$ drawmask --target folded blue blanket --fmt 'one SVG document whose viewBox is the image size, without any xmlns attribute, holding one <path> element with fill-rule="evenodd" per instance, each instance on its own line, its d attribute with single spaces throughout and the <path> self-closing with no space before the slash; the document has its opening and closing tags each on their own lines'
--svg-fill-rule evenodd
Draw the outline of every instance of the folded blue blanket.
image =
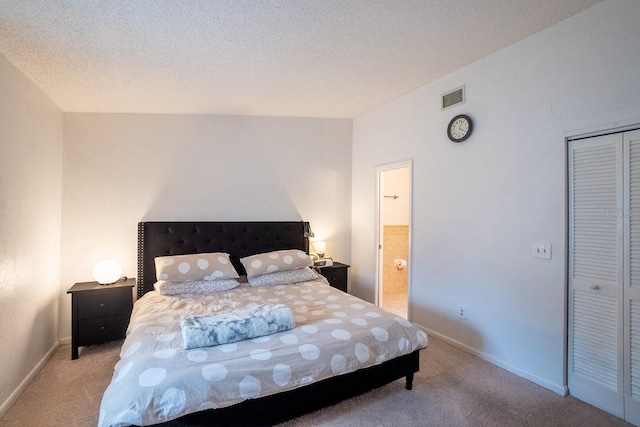
<svg viewBox="0 0 640 427">
<path fill-rule="evenodd" d="M 187 349 L 219 345 L 263 336 L 291 329 L 295 326 L 294 316 L 290 308 L 282 304 L 262 305 L 247 309 L 242 309 L 208 315 L 182 316 L 180 323 L 182 331 L 184 348 Z"/>
</svg>

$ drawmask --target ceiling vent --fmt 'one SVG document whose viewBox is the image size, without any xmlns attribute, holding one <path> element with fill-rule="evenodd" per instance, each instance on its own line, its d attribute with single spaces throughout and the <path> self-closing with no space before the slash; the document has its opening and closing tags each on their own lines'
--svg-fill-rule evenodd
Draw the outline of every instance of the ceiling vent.
<svg viewBox="0 0 640 427">
<path fill-rule="evenodd" d="M 441 105 L 443 110 L 450 108 L 456 105 L 461 104 L 465 102 L 465 85 L 446 93 L 442 95 L 441 99 L 442 101 Z"/>
</svg>

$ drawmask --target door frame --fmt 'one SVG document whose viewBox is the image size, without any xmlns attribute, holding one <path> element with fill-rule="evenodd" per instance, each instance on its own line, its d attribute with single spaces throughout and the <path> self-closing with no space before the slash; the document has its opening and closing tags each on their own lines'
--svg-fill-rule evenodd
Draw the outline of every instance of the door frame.
<svg viewBox="0 0 640 427">
<path fill-rule="evenodd" d="M 382 259 L 383 253 L 382 248 L 384 223 L 383 225 L 383 204 L 384 196 L 383 173 L 392 170 L 405 168 L 409 168 L 409 181 L 408 185 L 409 203 L 409 221 L 408 250 L 408 275 L 407 279 L 408 283 L 407 304 L 407 320 L 411 320 L 411 310 L 412 274 L 412 254 L 411 245 L 413 230 L 413 159 L 378 165 L 375 167 L 376 173 L 376 204 L 375 227 L 375 275 L 375 304 L 381 307 L 383 300 L 382 291 L 383 293 L 382 278 L 383 266 Z"/>
</svg>

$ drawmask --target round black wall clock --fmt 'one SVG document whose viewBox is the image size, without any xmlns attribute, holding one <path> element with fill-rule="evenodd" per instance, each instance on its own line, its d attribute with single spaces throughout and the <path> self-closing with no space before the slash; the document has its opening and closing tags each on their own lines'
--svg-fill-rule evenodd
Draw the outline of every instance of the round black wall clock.
<svg viewBox="0 0 640 427">
<path fill-rule="evenodd" d="M 469 138 L 472 133 L 473 129 L 473 123 L 471 119 L 468 115 L 462 114 L 456 116 L 452 118 L 448 125 L 447 130 L 447 135 L 449 139 L 453 142 L 457 143 L 462 142 Z"/>
</svg>

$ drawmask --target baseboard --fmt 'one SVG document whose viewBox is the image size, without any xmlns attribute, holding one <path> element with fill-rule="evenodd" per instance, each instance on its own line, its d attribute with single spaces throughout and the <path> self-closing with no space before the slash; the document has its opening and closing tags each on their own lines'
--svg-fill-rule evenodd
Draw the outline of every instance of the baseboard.
<svg viewBox="0 0 640 427">
<path fill-rule="evenodd" d="M 65 338 L 60 338 L 59 342 L 61 346 L 62 345 L 70 345 L 72 342 L 71 337 L 63 337 Z"/>
<path fill-rule="evenodd" d="M 439 333 L 423 327 L 427 334 L 445 342 L 461 350 L 474 355 L 490 363 L 516 375 L 561 395 L 566 396 L 568 393 L 567 386 L 556 384 L 516 367 L 506 363 L 496 358 Z"/>
<path fill-rule="evenodd" d="M 29 385 L 35 377 L 43 368 L 60 346 L 60 342 L 58 340 L 40 361 L 31 371 L 7 399 L 7 400 L 0 405 L 0 419 L 2 419 L 7 412 Z"/>
</svg>

